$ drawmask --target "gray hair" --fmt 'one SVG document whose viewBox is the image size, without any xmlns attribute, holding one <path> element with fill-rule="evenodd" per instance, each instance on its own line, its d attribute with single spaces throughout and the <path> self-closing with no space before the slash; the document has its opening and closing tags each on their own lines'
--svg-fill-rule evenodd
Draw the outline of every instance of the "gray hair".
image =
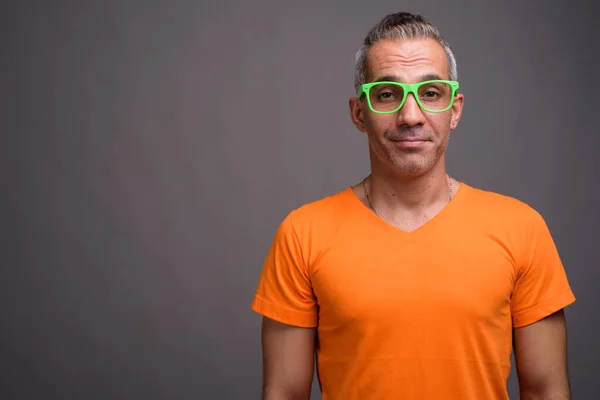
<svg viewBox="0 0 600 400">
<path fill-rule="evenodd" d="M 355 93 L 357 93 L 361 85 L 366 83 L 368 70 L 367 61 L 368 52 L 373 45 L 382 40 L 391 39 L 430 38 L 438 42 L 443 48 L 447 56 L 449 68 L 449 75 L 451 80 L 458 80 L 456 61 L 449 44 L 444 39 L 438 29 L 431 23 L 421 16 L 405 12 L 401 12 L 388 15 L 376 24 L 369 32 L 365 38 L 363 43 L 356 55 L 355 76 Z"/>
</svg>

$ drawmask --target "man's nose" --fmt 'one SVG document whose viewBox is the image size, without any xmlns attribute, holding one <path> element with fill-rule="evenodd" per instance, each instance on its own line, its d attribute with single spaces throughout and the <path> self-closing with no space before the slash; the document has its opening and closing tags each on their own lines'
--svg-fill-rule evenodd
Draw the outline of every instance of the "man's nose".
<svg viewBox="0 0 600 400">
<path fill-rule="evenodd" d="M 415 97 L 413 93 L 409 93 L 402 108 L 399 110 L 398 117 L 398 125 L 404 125 L 413 126 L 418 124 L 423 123 L 424 117 L 423 110 L 419 106 Z"/>
</svg>

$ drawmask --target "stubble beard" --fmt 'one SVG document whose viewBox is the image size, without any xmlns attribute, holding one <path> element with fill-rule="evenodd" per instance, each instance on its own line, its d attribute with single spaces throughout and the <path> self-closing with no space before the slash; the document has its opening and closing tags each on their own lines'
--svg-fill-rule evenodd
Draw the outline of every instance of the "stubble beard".
<svg viewBox="0 0 600 400">
<path fill-rule="evenodd" d="M 421 176 L 427 173 L 435 166 L 445 153 L 450 138 L 446 135 L 445 139 L 434 148 L 424 149 L 420 148 L 410 149 L 398 149 L 388 143 L 377 142 L 371 144 L 372 150 L 377 158 L 387 165 L 399 174 L 407 178 Z"/>
</svg>

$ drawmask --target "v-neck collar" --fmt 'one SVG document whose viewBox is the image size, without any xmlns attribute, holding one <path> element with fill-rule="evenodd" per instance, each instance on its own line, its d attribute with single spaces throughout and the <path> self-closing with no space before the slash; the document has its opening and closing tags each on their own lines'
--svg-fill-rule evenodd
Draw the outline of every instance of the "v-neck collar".
<svg viewBox="0 0 600 400">
<path fill-rule="evenodd" d="M 412 231 L 405 231 L 389 223 L 378 216 L 364 204 L 356 194 L 351 186 L 345 190 L 352 203 L 352 210 L 355 210 L 360 218 L 368 222 L 370 225 L 383 232 L 394 236 L 404 241 L 413 242 L 436 231 L 441 226 L 453 215 L 464 200 L 471 188 L 471 187 L 462 181 L 458 189 L 450 202 L 429 220 L 419 227 Z"/>
</svg>

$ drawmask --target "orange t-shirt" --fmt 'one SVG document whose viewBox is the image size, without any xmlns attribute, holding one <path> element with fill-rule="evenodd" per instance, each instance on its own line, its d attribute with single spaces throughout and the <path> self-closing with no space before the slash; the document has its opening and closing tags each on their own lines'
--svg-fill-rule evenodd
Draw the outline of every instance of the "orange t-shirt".
<svg viewBox="0 0 600 400">
<path fill-rule="evenodd" d="M 292 211 L 279 226 L 263 267 L 252 309 L 258 313 L 281 322 L 302 327 L 318 327 L 317 368 L 323 400 L 387 399 L 456 400 L 507 399 L 506 383 L 509 375 L 513 328 L 531 324 L 575 301 L 562 264 L 546 223 L 537 211 L 516 199 L 475 188 L 462 183 L 453 200 L 426 224 L 411 232 L 401 231 L 379 218 L 362 203 L 350 188 Z"/>
</svg>

